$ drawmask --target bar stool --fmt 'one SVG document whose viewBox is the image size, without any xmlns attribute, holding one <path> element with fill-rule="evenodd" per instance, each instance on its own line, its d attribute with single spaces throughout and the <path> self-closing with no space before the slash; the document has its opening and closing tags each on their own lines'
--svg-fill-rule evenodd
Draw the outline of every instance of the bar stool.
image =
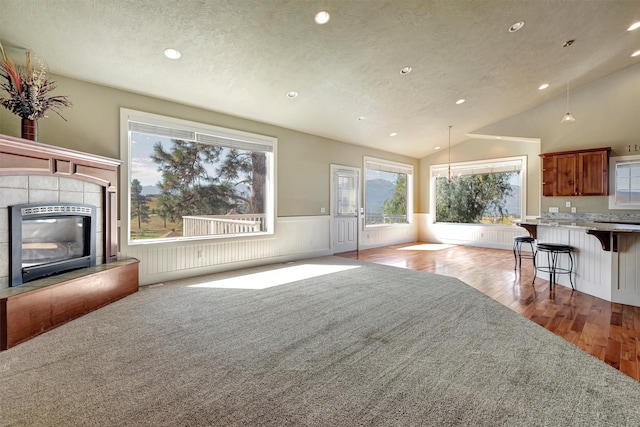
<svg viewBox="0 0 640 427">
<path fill-rule="evenodd" d="M 557 274 L 568 274 L 572 289 L 575 289 L 572 279 L 573 267 L 574 265 L 572 253 L 573 248 L 569 245 L 549 243 L 537 243 L 537 252 L 542 252 L 547 254 L 547 265 L 538 265 L 536 268 L 537 270 L 549 273 L 550 277 L 549 281 L 551 290 L 555 281 Z M 559 266 L 559 256 L 563 254 L 568 255 L 568 268 L 562 267 Z M 533 283 L 535 283 L 536 276 L 534 275 Z"/>
<path fill-rule="evenodd" d="M 533 260 L 533 266 L 535 271 L 536 265 L 534 244 L 535 238 L 528 236 L 514 236 L 513 250 L 515 261 L 514 271 L 521 266 L 522 258 L 529 258 Z M 530 244 L 531 250 L 531 254 L 525 253 L 522 252 L 522 245 L 526 243 Z"/>
</svg>

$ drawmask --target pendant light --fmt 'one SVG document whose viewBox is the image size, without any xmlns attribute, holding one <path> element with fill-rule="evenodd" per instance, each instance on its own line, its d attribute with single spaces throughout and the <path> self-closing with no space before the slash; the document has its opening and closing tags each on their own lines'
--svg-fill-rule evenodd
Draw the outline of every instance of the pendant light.
<svg viewBox="0 0 640 427">
<path fill-rule="evenodd" d="M 567 112 L 563 117 L 561 121 L 561 124 L 567 123 L 571 123 L 575 121 L 575 119 L 571 113 L 569 111 L 569 82 L 567 82 L 567 96 L 566 100 L 567 106 Z"/>
<path fill-rule="evenodd" d="M 567 123 L 571 123 L 575 121 L 575 119 L 571 113 L 569 111 L 569 80 L 567 80 L 566 105 L 567 104 L 566 110 L 567 112 L 563 117 L 560 123 L 563 124 Z M 571 45 L 576 41 L 572 39 L 564 43 L 563 48 L 567 48 L 571 46 Z"/>
<path fill-rule="evenodd" d="M 452 126 L 450 124 L 448 127 L 448 173 L 447 182 L 451 184 L 451 134 L 451 130 Z"/>
</svg>

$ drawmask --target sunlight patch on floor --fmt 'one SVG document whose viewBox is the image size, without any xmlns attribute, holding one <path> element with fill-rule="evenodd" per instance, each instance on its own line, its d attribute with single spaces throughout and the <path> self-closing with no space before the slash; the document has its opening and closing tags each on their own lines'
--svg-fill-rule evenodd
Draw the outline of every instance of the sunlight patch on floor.
<svg viewBox="0 0 640 427">
<path fill-rule="evenodd" d="M 386 265 L 403 268 L 408 268 L 408 266 L 406 260 L 403 260 L 399 261 L 389 262 L 383 263 Z"/>
<path fill-rule="evenodd" d="M 424 244 L 414 245 L 401 248 L 398 250 L 409 250 L 430 251 L 436 251 L 454 247 L 455 245 L 448 244 L 432 243 L 426 243 Z"/>
<path fill-rule="evenodd" d="M 250 289 L 259 290 L 320 276 L 357 268 L 360 266 L 356 265 L 328 265 L 304 264 L 302 265 L 292 266 L 263 272 L 250 274 L 229 278 L 210 281 L 187 286 L 193 288 L 214 288 L 237 289 Z"/>
</svg>

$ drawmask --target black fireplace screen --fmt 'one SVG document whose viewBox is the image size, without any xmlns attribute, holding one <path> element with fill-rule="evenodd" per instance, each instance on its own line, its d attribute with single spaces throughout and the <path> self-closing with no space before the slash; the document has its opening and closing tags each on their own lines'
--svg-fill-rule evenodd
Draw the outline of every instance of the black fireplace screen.
<svg viewBox="0 0 640 427">
<path fill-rule="evenodd" d="M 43 277 L 74 269 L 96 265 L 95 245 L 96 215 L 95 206 L 57 203 L 44 205 L 20 205 L 11 207 L 10 212 L 11 267 L 12 287 Z"/>
</svg>

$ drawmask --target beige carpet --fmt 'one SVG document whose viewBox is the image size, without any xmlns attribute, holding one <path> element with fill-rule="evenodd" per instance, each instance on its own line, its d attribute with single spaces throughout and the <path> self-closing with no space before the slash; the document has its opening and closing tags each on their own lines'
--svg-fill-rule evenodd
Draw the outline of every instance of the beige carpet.
<svg viewBox="0 0 640 427">
<path fill-rule="evenodd" d="M 580 425 L 640 425 L 640 384 L 454 278 L 397 268 L 331 257 L 241 272 L 235 272 L 148 288 L 0 354 L 0 426 L 305 426 Z"/>
</svg>

